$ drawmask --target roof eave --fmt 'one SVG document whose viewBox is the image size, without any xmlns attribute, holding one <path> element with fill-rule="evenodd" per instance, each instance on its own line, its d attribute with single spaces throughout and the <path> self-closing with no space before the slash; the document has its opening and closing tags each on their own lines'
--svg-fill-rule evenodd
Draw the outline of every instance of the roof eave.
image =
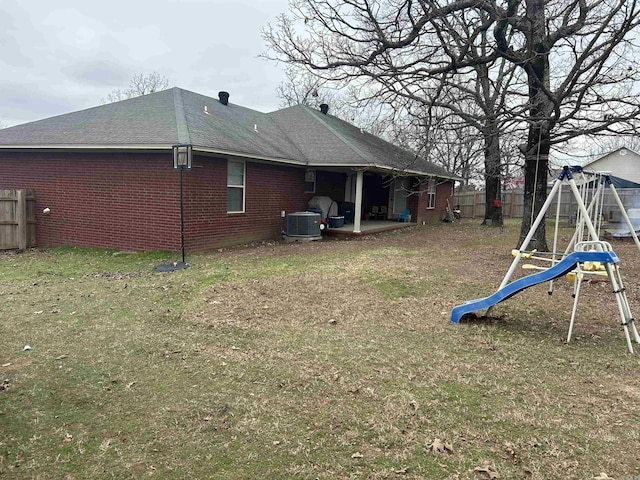
<svg viewBox="0 0 640 480">
<path fill-rule="evenodd" d="M 458 181 L 463 181 L 463 178 L 450 174 L 442 174 L 410 169 L 401 169 L 392 167 L 387 165 L 367 163 L 359 163 L 355 162 L 349 163 L 337 163 L 315 162 L 309 162 L 308 166 L 312 168 L 345 168 L 369 170 L 377 170 L 387 172 L 391 174 L 398 173 L 407 175 L 424 176 L 434 177 Z"/>
<path fill-rule="evenodd" d="M 223 156 L 239 157 L 269 162 L 300 166 L 308 166 L 308 162 L 284 158 L 259 155 L 249 153 L 229 151 L 227 150 L 194 146 L 194 151 L 204 153 Z"/>
<path fill-rule="evenodd" d="M 261 161 L 314 168 L 346 168 L 376 170 L 392 173 L 400 173 L 408 175 L 429 176 L 460 181 L 463 179 L 454 175 L 437 174 L 413 169 L 400 169 L 380 164 L 374 164 L 362 162 L 344 163 L 310 162 L 278 157 L 274 157 L 214 148 L 194 146 L 194 152 L 212 155 L 252 159 Z M 0 145 L 0 150 L 25 151 L 137 151 L 170 151 L 173 145 L 165 144 L 114 145 L 29 145 L 21 145 Z"/>
<path fill-rule="evenodd" d="M 37 150 L 48 151 L 56 151 L 71 150 L 75 151 L 98 150 L 116 151 L 137 150 L 170 150 L 173 146 L 162 144 L 151 144 L 129 145 L 106 145 L 84 144 L 50 144 L 32 145 L 34 144 L 24 145 L 17 144 L 13 145 L 0 145 L 0 150 L 6 150 L 29 151 Z"/>
<path fill-rule="evenodd" d="M 395 172 L 404 174 L 408 175 L 423 176 L 434 177 L 452 180 L 462 181 L 463 179 L 457 176 L 449 174 L 442 174 L 430 172 L 422 171 L 423 170 L 403 169 L 393 168 L 385 166 L 379 165 L 375 165 L 375 168 L 383 170 L 388 170 L 393 173 Z"/>
<path fill-rule="evenodd" d="M 83 145 L 79 144 L 65 145 L 57 144 L 45 145 L 0 145 L 0 150 L 25 151 L 45 151 L 49 152 L 56 151 L 137 151 L 141 152 L 150 151 L 171 151 L 173 145 L 165 144 L 114 145 Z M 299 166 L 307 166 L 307 162 L 283 158 L 259 155 L 249 153 L 203 147 L 193 146 L 194 153 L 200 153 L 224 156 L 238 157 L 270 162 L 287 164 Z"/>
</svg>

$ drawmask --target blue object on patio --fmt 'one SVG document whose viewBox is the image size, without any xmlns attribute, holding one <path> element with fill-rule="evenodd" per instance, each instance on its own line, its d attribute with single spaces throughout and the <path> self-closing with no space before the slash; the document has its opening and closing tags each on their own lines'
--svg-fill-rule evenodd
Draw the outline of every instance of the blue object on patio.
<svg viewBox="0 0 640 480">
<path fill-rule="evenodd" d="M 401 222 L 410 222 L 411 220 L 411 215 L 410 210 L 406 209 L 399 214 L 398 219 Z"/>
<path fill-rule="evenodd" d="M 340 228 L 344 226 L 344 216 L 329 216 L 328 219 L 329 228 Z"/>
</svg>

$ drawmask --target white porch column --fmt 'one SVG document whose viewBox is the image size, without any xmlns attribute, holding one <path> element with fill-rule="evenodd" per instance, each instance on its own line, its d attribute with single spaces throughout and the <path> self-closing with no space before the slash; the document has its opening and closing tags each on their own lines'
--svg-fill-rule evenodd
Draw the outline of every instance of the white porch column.
<svg viewBox="0 0 640 480">
<path fill-rule="evenodd" d="M 364 174 L 363 170 L 358 170 L 357 174 L 356 183 L 355 201 L 354 224 L 354 233 L 361 233 L 361 221 L 362 205 L 363 183 L 363 176 Z"/>
</svg>

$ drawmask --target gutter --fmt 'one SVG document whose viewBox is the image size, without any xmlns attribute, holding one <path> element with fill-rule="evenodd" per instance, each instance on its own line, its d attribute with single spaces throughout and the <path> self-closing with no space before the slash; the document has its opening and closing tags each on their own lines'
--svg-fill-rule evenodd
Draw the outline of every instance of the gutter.
<svg viewBox="0 0 640 480">
<path fill-rule="evenodd" d="M 341 164 L 304 161 L 258 155 L 211 148 L 194 146 L 194 153 L 201 153 L 217 155 L 227 157 L 234 157 L 311 168 L 334 168 L 375 169 L 392 173 L 443 178 L 451 180 L 462 181 L 463 179 L 453 175 L 444 175 L 409 169 L 402 170 L 379 164 L 365 163 L 347 163 Z M 148 152 L 170 152 L 173 145 L 161 144 L 143 144 L 139 145 L 1 145 L 0 150 L 8 150 L 20 152 L 36 151 L 51 152 L 68 151 L 87 152 L 96 151 L 119 152 L 129 151 Z"/>
<path fill-rule="evenodd" d="M 147 152 L 171 152 L 173 145 L 161 144 L 119 145 L 50 145 L 44 144 L 42 145 L 0 145 L 0 150 L 7 150 L 19 152 L 39 151 L 46 152 L 58 152 L 65 151 L 90 152 L 97 151 L 120 152 L 130 151 Z M 205 153 L 226 156 L 239 157 L 277 163 L 289 164 L 299 166 L 308 166 L 308 162 L 245 153 L 194 146 L 194 153 Z"/>
</svg>

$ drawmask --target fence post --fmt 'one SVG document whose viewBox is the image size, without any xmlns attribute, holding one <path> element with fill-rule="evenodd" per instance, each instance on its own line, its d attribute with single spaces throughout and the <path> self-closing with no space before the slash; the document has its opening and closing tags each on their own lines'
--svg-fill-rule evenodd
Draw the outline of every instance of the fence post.
<svg viewBox="0 0 640 480">
<path fill-rule="evenodd" d="M 475 193 L 472 193 L 471 197 L 472 201 L 471 203 L 472 205 L 471 214 L 471 218 L 474 219 L 475 219 L 475 208 L 476 210 L 475 203 Z"/>
<path fill-rule="evenodd" d="M 17 190 L 17 226 L 18 230 L 17 234 L 18 242 L 18 250 L 26 250 L 27 246 L 27 207 L 26 190 Z"/>
</svg>

